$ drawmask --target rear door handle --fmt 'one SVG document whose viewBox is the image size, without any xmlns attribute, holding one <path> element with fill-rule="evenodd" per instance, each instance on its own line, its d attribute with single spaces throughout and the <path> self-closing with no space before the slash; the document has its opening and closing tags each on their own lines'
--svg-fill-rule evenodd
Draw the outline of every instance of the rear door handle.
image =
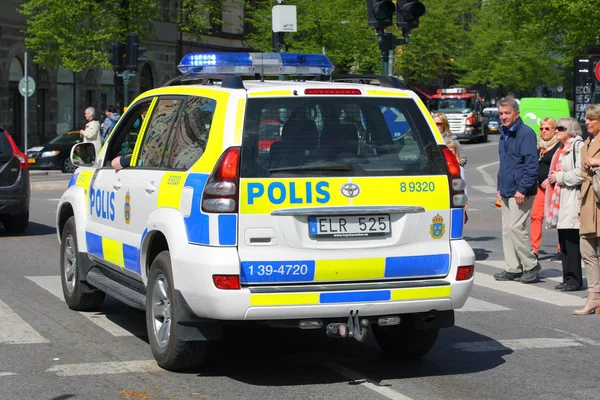
<svg viewBox="0 0 600 400">
<path fill-rule="evenodd" d="M 122 186 L 122 184 L 120 180 L 118 180 L 113 183 L 113 187 L 115 190 L 119 190 Z"/>
<path fill-rule="evenodd" d="M 153 180 L 146 185 L 145 190 L 148 194 L 152 194 L 156 189 L 156 185 L 155 187 Z"/>
</svg>

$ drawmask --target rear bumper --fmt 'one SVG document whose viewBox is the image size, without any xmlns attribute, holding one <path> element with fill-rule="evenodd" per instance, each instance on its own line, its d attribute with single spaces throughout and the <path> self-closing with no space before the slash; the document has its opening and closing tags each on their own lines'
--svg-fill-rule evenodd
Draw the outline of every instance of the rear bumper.
<svg viewBox="0 0 600 400">
<path fill-rule="evenodd" d="M 0 187 L 0 215 L 14 215 L 20 213 L 29 209 L 30 198 L 29 175 L 29 170 L 22 170 L 21 175 L 13 185 L 8 187 Z"/>
<path fill-rule="evenodd" d="M 475 259 L 473 251 L 464 240 L 451 240 L 452 264 L 448 276 L 442 279 L 427 279 L 380 282 L 382 287 L 376 287 L 377 282 L 351 284 L 307 285 L 294 287 L 282 285 L 266 287 L 262 286 L 244 287 L 238 290 L 222 290 L 215 287 L 212 278 L 213 274 L 223 274 L 240 275 L 240 263 L 236 248 L 191 246 L 184 252 L 177 254 L 171 253 L 175 284 L 194 314 L 202 318 L 225 320 L 269 320 L 319 318 L 338 318 L 347 317 L 351 311 L 358 311 L 361 316 L 373 316 L 420 313 L 435 310 L 441 311 L 462 308 L 473 286 L 473 279 L 456 282 L 455 277 L 459 266 L 474 265 Z"/>
</svg>

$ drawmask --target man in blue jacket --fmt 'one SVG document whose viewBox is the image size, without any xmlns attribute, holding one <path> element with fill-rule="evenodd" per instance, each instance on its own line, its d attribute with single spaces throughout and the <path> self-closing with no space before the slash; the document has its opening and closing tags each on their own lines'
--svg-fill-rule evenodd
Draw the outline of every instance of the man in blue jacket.
<svg viewBox="0 0 600 400">
<path fill-rule="evenodd" d="M 524 124 L 519 115 L 519 104 L 513 97 L 507 97 L 498 102 L 501 125 L 501 137 L 499 143 L 500 166 L 498 173 L 497 197 L 502 203 L 502 232 L 504 256 L 508 266 L 506 270 L 494 275 L 495 280 L 518 280 L 523 283 L 530 283 L 536 281 L 541 268 L 534 254 L 526 225 L 530 217 L 533 203 L 537 190 L 537 179 L 538 167 L 536 135 L 532 129 Z"/>
</svg>

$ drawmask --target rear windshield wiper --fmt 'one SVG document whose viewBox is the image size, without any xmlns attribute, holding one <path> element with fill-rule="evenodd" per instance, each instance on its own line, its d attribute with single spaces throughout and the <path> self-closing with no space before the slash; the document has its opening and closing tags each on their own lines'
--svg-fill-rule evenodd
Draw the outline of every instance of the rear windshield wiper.
<svg viewBox="0 0 600 400">
<path fill-rule="evenodd" d="M 305 171 L 352 171 L 353 168 L 352 165 L 346 164 L 333 164 L 331 165 L 312 165 L 294 166 L 277 168 L 273 168 L 269 169 L 269 172 L 282 172 Z"/>
</svg>

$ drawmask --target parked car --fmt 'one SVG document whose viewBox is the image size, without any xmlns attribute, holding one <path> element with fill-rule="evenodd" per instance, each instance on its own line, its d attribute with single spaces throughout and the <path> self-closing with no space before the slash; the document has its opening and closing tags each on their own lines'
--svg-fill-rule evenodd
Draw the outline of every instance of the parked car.
<svg viewBox="0 0 600 400">
<path fill-rule="evenodd" d="M 80 131 L 69 131 L 54 138 L 47 143 L 40 146 L 33 147 L 27 150 L 27 156 L 29 165 L 31 169 L 41 169 L 46 170 L 59 169 L 64 173 L 68 173 L 73 172 L 76 168 L 70 160 L 70 151 L 75 144 L 81 142 Z"/>
<path fill-rule="evenodd" d="M 10 233 L 23 233 L 27 228 L 29 217 L 30 191 L 28 163 L 25 154 L 19 151 L 10 134 L 0 127 L 0 220 L 4 226 L 6 231 Z"/>
</svg>

